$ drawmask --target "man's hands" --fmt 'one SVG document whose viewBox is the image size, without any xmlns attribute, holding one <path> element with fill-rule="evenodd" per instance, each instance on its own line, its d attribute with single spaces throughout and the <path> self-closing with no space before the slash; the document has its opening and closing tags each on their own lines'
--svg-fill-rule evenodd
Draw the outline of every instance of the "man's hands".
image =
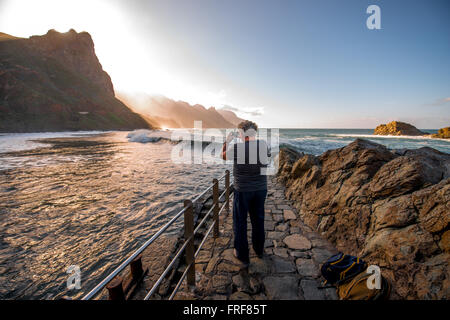
<svg viewBox="0 0 450 320">
<path fill-rule="evenodd" d="M 233 139 L 235 134 L 233 133 L 235 132 L 230 132 L 227 137 L 225 142 L 224 143 L 222 147 L 222 159 L 227 160 L 226 156 L 227 150 L 227 144 L 229 144 Z"/>
<path fill-rule="evenodd" d="M 226 139 L 226 143 L 230 143 L 233 139 L 235 134 L 233 133 L 235 132 L 230 132 L 227 137 Z"/>
</svg>

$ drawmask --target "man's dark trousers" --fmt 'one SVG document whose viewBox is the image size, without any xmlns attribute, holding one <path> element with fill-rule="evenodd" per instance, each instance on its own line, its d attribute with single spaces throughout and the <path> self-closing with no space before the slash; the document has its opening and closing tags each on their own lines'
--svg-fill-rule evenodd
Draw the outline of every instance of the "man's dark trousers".
<svg viewBox="0 0 450 320">
<path fill-rule="evenodd" d="M 245 263 L 249 263 L 249 252 L 247 236 L 247 214 L 249 212 L 252 226 L 252 246 L 257 255 L 262 255 L 264 248 L 265 237 L 264 228 L 264 206 L 267 190 L 243 192 L 234 191 L 233 212 L 234 247 L 237 251 L 238 259 Z"/>
</svg>

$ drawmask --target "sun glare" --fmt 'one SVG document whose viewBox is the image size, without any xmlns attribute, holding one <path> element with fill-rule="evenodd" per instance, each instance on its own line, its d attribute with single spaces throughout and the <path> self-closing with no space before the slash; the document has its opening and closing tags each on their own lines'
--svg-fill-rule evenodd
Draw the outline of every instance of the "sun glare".
<svg viewBox="0 0 450 320">
<path fill-rule="evenodd" d="M 60 32 L 66 32 L 73 28 L 78 32 L 85 31 L 90 32 L 95 44 L 95 49 L 104 70 L 108 72 L 112 79 L 116 92 L 122 92 L 130 94 L 137 93 L 160 94 L 176 100 L 183 100 L 193 104 L 199 103 L 208 106 L 219 106 L 225 104 L 226 94 L 221 90 L 212 93 L 210 89 L 195 83 L 193 75 L 185 76 L 177 74 L 177 70 L 170 70 L 170 61 L 164 64 L 160 58 L 165 53 L 155 48 L 165 47 L 155 43 L 153 38 L 140 39 L 132 18 L 126 16 L 126 12 L 115 2 L 104 0 L 74 0 L 70 1 L 50 0 L 9 0 L 1 3 L 0 12 L 0 31 L 16 36 L 25 37 L 44 34 L 50 29 L 54 29 Z"/>
<path fill-rule="evenodd" d="M 223 91 L 213 92 L 207 88 L 192 83 L 192 80 L 175 73 L 164 65 L 158 54 L 164 54 L 154 48 L 157 44 L 153 44 L 153 39 L 141 39 L 134 28 L 133 21 L 119 5 L 111 1 L 101 0 L 96 1 L 84 0 L 61 1 L 57 0 L 10 0 L 2 3 L 0 9 L 0 31 L 16 36 L 23 37 L 44 34 L 50 29 L 54 29 L 60 32 L 66 32 L 72 28 L 78 32 L 85 31 L 89 32 L 94 40 L 96 52 L 103 67 L 110 75 L 117 92 L 133 93 L 138 92 L 144 92 L 150 94 L 161 94 L 176 100 L 183 100 L 193 104 L 200 103 L 208 106 L 225 104 L 225 95 Z"/>
</svg>

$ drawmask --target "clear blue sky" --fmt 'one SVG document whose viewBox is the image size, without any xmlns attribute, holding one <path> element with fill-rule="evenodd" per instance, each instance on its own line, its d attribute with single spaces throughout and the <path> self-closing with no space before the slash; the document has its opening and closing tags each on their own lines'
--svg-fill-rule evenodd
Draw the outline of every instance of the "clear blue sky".
<svg viewBox="0 0 450 320">
<path fill-rule="evenodd" d="M 409 122 L 420 128 L 436 128 L 450 125 L 450 1 L 375 0 L 255 1 L 221 0 L 162 1 L 108 0 L 109 4 L 116 7 L 124 21 L 96 12 L 96 16 L 118 46 L 116 57 L 106 47 L 106 37 L 98 30 L 91 30 L 100 59 L 104 67 L 111 75 L 117 90 L 135 90 L 163 94 L 179 99 L 206 104 L 227 104 L 244 112 L 239 114 L 255 120 L 264 126 L 293 127 L 371 128 L 382 122 L 401 120 Z M 381 30 L 368 30 L 366 26 L 367 6 L 375 4 L 381 8 Z M 138 53 L 125 50 L 134 47 L 127 42 L 132 40 L 139 45 Z M 128 31 L 114 40 L 114 35 L 120 32 L 119 28 Z M 78 1 L 89 11 L 90 2 Z M 9 26 L 0 23 L 0 27 L 5 33 Z M 130 79 L 139 79 L 137 84 Z"/>
</svg>

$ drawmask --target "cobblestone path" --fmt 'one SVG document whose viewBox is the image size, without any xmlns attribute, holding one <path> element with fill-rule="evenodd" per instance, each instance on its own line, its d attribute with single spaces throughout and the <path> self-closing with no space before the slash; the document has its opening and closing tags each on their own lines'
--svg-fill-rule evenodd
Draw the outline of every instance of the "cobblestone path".
<svg viewBox="0 0 450 320">
<path fill-rule="evenodd" d="M 233 245 L 232 214 L 223 214 L 220 218 L 220 235 L 217 239 L 211 238 L 207 240 L 196 260 L 196 286 L 195 290 L 188 290 L 184 284 L 174 299 L 209 299 L 213 300 L 224 299 L 238 300 L 247 299 L 289 299 L 322 300 L 338 299 L 333 288 L 321 289 L 316 288 L 320 285 L 320 266 L 328 257 L 337 252 L 333 246 L 301 221 L 296 211 L 284 197 L 284 187 L 273 178 L 268 180 L 268 194 L 265 206 L 265 229 L 266 233 L 265 256 L 260 260 L 250 248 L 250 266 L 246 269 L 241 268 L 239 261 L 233 256 Z M 248 226 L 249 245 L 251 243 L 251 226 L 249 221 Z"/>
</svg>

